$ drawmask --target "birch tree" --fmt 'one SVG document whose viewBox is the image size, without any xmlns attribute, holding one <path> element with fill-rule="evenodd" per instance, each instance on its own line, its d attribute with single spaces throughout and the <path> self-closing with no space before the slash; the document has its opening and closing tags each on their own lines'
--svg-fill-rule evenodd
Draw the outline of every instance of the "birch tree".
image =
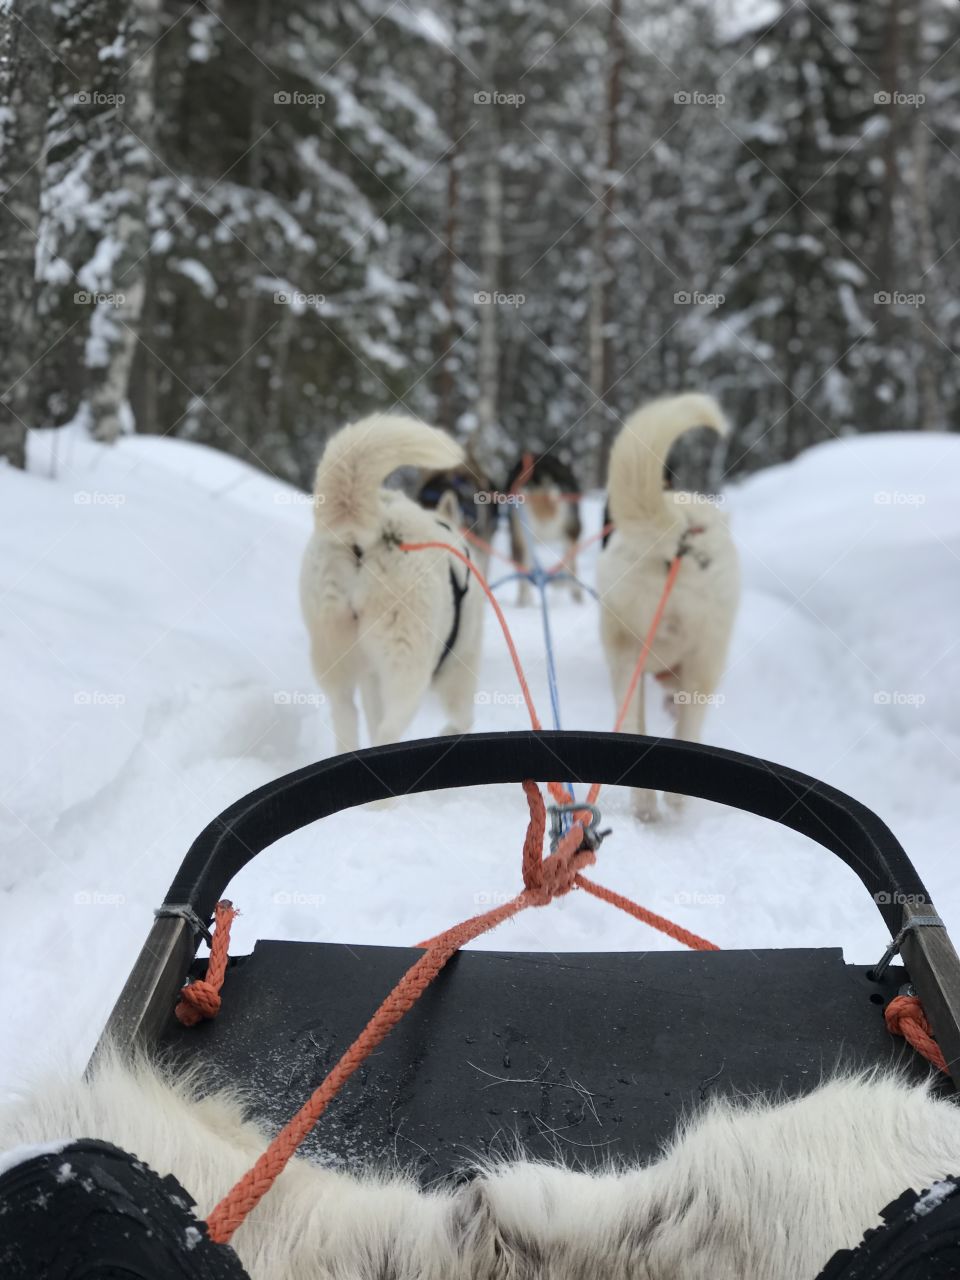
<svg viewBox="0 0 960 1280">
<path fill-rule="evenodd" d="M 116 157 L 118 186 L 114 201 L 114 218 L 98 250 L 97 259 L 104 264 L 95 292 L 87 352 L 92 435 L 102 442 L 113 442 L 122 431 L 133 429 L 130 393 L 131 374 L 142 322 L 147 281 L 150 234 L 147 222 L 147 203 L 150 183 L 155 171 L 155 124 L 158 106 L 155 87 L 156 48 L 162 0 L 130 0 L 123 34 L 126 58 L 117 107 L 118 135 Z"/>
<path fill-rule="evenodd" d="M 49 0 L 5 0 L 0 6 L 0 189 L 0 367 L 0 455 L 19 468 L 25 466 L 27 430 L 33 416 L 32 367 L 43 356 L 38 333 L 35 276 L 40 200 L 44 173 L 46 136 L 51 81 L 53 24 Z"/>
</svg>

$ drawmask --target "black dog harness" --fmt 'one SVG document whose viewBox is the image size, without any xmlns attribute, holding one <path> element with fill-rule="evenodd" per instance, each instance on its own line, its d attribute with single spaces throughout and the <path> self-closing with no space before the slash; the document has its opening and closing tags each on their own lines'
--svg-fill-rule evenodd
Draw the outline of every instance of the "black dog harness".
<svg viewBox="0 0 960 1280">
<path fill-rule="evenodd" d="M 453 619 L 451 629 L 447 637 L 442 651 L 433 673 L 434 678 L 438 675 L 446 659 L 455 646 L 460 629 L 463 601 L 469 590 L 471 571 L 468 569 L 463 585 L 461 586 L 451 565 L 449 569 L 449 579 L 453 600 Z M 464 545 L 464 552 L 468 560 L 471 559 L 468 548 Z M 438 521 L 446 529 L 451 528 L 445 522 Z"/>
</svg>

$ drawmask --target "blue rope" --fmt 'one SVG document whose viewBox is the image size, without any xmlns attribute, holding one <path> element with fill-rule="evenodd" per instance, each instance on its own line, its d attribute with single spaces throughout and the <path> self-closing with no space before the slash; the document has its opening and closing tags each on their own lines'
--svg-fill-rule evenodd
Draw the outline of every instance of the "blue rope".
<svg viewBox="0 0 960 1280">
<path fill-rule="evenodd" d="M 528 573 L 513 575 L 518 578 L 526 577 L 539 593 L 546 659 L 548 685 L 554 728 L 558 730 L 562 729 L 558 680 L 546 588 L 555 576 L 545 572 L 538 558 L 523 504 L 518 504 L 518 512 L 526 538 L 532 566 Z M 572 823 L 571 815 L 565 813 L 562 817 L 563 831 L 569 830 Z M 575 797 L 573 785 L 569 781 L 565 785 L 572 801 Z"/>
</svg>

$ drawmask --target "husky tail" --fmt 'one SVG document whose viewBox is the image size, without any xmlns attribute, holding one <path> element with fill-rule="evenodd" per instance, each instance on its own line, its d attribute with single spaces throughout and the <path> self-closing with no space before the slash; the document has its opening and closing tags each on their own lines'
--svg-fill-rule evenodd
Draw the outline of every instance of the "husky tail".
<svg viewBox="0 0 960 1280">
<path fill-rule="evenodd" d="M 610 514 L 615 525 L 641 520 L 656 523 L 673 522 L 673 515 L 663 497 L 663 472 L 669 449 L 677 437 L 694 427 L 707 426 L 724 436 L 728 429 L 725 417 L 713 396 L 697 393 L 685 393 L 655 400 L 643 406 L 631 415 L 614 443 L 610 456 L 608 478 Z"/>
<path fill-rule="evenodd" d="M 463 450 L 448 434 L 409 417 L 400 415 L 374 414 L 340 430 L 329 441 L 318 466 L 314 485 L 316 524 L 336 537 L 362 542 L 368 540 L 379 528 L 381 519 L 380 492 L 382 481 L 400 466 L 419 466 L 440 470 L 455 466 L 463 462 Z"/>
</svg>

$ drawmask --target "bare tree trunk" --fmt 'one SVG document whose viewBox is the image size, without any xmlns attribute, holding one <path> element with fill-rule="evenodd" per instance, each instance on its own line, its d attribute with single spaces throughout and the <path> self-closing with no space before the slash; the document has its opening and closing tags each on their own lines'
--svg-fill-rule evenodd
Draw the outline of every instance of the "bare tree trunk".
<svg viewBox="0 0 960 1280">
<path fill-rule="evenodd" d="M 444 240 L 445 250 L 441 288 L 441 297 L 445 315 L 444 328 L 440 336 L 437 421 L 448 430 L 454 429 L 456 415 L 454 370 L 450 354 L 455 341 L 455 279 L 457 256 L 455 249 L 459 223 L 460 137 L 462 130 L 462 96 L 464 92 L 463 63 L 457 54 L 458 42 L 458 30 L 455 24 L 453 34 L 453 53 L 449 59 L 448 118 L 452 146 L 447 159 L 446 219 Z M 455 5 L 453 21 L 456 25 L 457 9 Z"/>
<path fill-rule="evenodd" d="M 260 393 L 261 380 L 257 378 L 258 340 L 257 323 L 260 298 L 255 278 L 262 270 L 261 264 L 248 254 L 248 274 L 237 358 L 243 356 L 238 371 L 236 413 L 231 415 L 234 422 L 240 424 L 246 444 L 252 449 L 262 427 L 266 409 Z M 250 104 L 247 163 L 247 184 L 254 197 L 262 188 L 264 175 L 261 140 L 265 127 L 264 105 L 267 93 L 266 70 L 261 59 L 269 49 L 270 13 L 268 0 L 257 0 L 251 43 L 260 53 L 253 66 L 249 100 Z"/>
<path fill-rule="evenodd" d="M 147 221 L 148 188 L 154 172 L 155 119 L 156 111 L 154 46 L 159 34 L 160 0 L 131 0 L 126 25 L 126 70 L 118 82 L 123 101 L 119 103 L 118 180 L 123 193 L 111 234 L 117 245 L 112 267 L 112 288 L 105 290 L 106 298 L 97 301 L 91 321 L 89 402 L 92 414 L 92 432 L 96 439 L 112 443 L 125 428 L 133 425 L 129 401 L 130 377 L 143 314 L 150 236 Z"/>
<path fill-rule="evenodd" d="M 935 333 L 941 312 L 938 304 L 940 291 L 935 264 L 937 258 L 928 189 L 929 173 L 930 131 L 926 124 L 925 105 L 914 110 L 911 145 L 913 198 L 916 244 L 915 260 L 917 280 L 909 282 L 909 291 L 925 294 L 925 302 L 915 313 L 914 325 L 921 352 L 917 370 L 918 428 L 925 430 L 940 430 L 945 423 L 937 372 L 943 361 L 943 349 Z M 919 0 L 914 15 L 913 66 L 921 69 L 929 64 L 925 54 L 925 4 Z M 925 86 L 922 73 L 914 88 L 921 94 Z"/>
<path fill-rule="evenodd" d="M 499 309 L 497 301 L 501 281 L 503 194 L 497 115 L 499 108 L 493 105 L 489 108 L 490 122 L 487 153 L 483 173 L 482 282 L 482 292 L 477 295 L 480 306 L 480 325 L 476 443 L 477 455 L 487 463 L 497 450 L 500 361 Z"/>
<path fill-rule="evenodd" d="M 26 436 L 32 413 L 30 369 L 40 357 L 36 304 L 35 270 L 40 198 L 45 166 L 45 145 L 52 71 L 49 49 L 53 40 L 53 19 L 49 0 L 18 0 L 0 10 L 0 40 L 2 44 L 2 77 L 0 81 L 0 102 L 4 116 L 0 129 L 0 361 L 0 456 L 21 469 L 26 462 Z"/>
<path fill-rule="evenodd" d="M 605 473 L 607 456 L 612 441 L 613 429 L 607 420 L 606 400 L 612 380 L 609 338 L 607 332 L 613 276 L 609 255 L 611 234 L 611 218 L 614 206 L 616 175 L 619 163 L 619 133 L 618 124 L 624 51 L 622 20 L 622 0 L 611 0 L 607 42 L 608 68 L 604 122 L 603 171 L 600 177 L 599 203 L 593 238 L 593 260 L 589 315 L 589 386 L 596 403 L 594 414 L 600 446 L 597 462 L 600 473 Z"/>
<path fill-rule="evenodd" d="M 887 16 L 882 54 L 881 73 L 883 90 L 888 99 L 886 116 L 888 127 L 883 144 L 883 160 L 884 176 L 881 190 L 882 202 L 879 214 L 877 245 L 877 269 L 882 289 L 893 290 L 903 286 L 897 275 L 899 259 L 896 231 L 896 208 L 899 190 L 899 155 L 901 140 L 900 122 L 905 114 L 895 100 L 900 89 L 900 75 L 902 56 L 902 21 L 900 0 L 887 0 Z"/>
</svg>

